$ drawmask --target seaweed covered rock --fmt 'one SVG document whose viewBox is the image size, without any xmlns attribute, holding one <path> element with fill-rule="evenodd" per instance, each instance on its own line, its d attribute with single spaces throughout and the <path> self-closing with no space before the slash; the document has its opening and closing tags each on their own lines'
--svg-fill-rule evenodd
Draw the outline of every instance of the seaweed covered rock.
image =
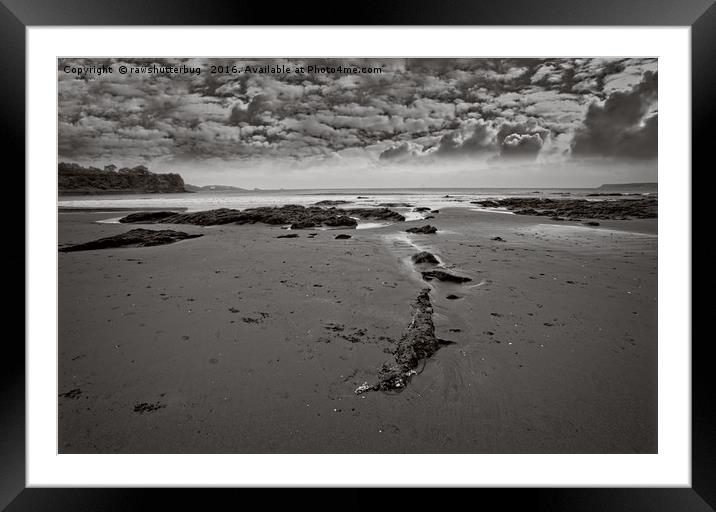
<svg viewBox="0 0 716 512">
<path fill-rule="evenodd" d="M 103 238 L 85 243 L 67 246 L 59 249 L 60 252 L 69 252 L 91 250 L 106 249 L 124 247 L 144 247 L 170 244 L 178 241 L 200 237 L 204 235 L 198 234 L 192 234 L 171 230 L 152 230 L 137 228 L 121 234 Z"/>
<path fill-rule="evenodd" d="M 406 232 L 410 233 L 419 234 L 433 234 L 437 232 L 437 228 L 433 226 L 429 225 L 424 225 L 426 226 L 416 227 L 406 229 Z"/>
<path fill-rule="evenodd" d="M 639 198 L 622 198 L 611 200 L 564 199 L 538 198 L 534 197 L 526 198 L 512 198 L 480 200 L 470 202 L 485 207 L 500 207 L 505 208 L 519 215 L 525 215 L 555 217 L 580 217 L 598 219 L 616 219 L 621 220 L 638 218 L 640 219 L 657 218 L 658 210 L 658 202 L 657 198 L 637 196 Z"/>
<path fill-rule="evenodd" d="M 384 221 L 391 222 L 401 222 L 405 221 L 405 217 L 403 215 L 388 208 L 380 207 L 382 208 L 355 208 L 340 210 L 346 215 L 358 217 L 364 220 Z"/>
<path fill-rule="evenodd" d="M 383 364 L 378 373 L 378 381 L 373 384 L 365 383 L 356 389 L 354 393 L 359 394 L 369 391 L 403 390 L 412 376 L 416 374 L 416 369 L 420 361 L 430 357 L 445 343 L 435 336 L 435 330 L 432 317 L 433 311 L 428 289 L 423 289 L 412 304 L 412 313 L 410 323 L 398 342 L 391 361 Z"/>
<path fill-rule="evenodd" d="M 329 227 L 356 227 L 358 222 L 354 219 L 345 215 L 338 215 L 336 216 L 322 219 L 322 224 Z"/>
<path fill-rule="evenodd" d="M 132 214 L 120 219 L 120 223 L 156 223 L 200 225 L 204 226 L 230 224 L 246 224 L 261 223 L 273 225 L 291 225 L 292 229 L 312 228 L 321 226 L 347 228 L 354 228 L 358 225 L 355 217 L 368 220 L 377 220 L 398 222 L 405 220 L 403 216 L 386 208 L 357 208 L 353 209 L 323 208 L 315 206 L 307 207 L 299 205 L 287 205 L 279 207 L 260 207 L 241 210 L 224 208 L 204 211 L 183 213 L 165 212 L 141 212 Z"/>
<path fill-rule="evenodd" d="M 120 223 L 160 223 L 162 220 L 178 214 L 177 212 L 169 211 L 150 211 L 146 212 L 140 212 L 127 215 L 119 220 Z"/>
<path fill-rule="evenodd" d="M 413 205 L 409 203 L 403 202 L 387 202 L 383 203 L 379 203 L 378 206 L 383 207 L 412 207 Z"/>
<path fill-rule="evenodd" d="M 421 251 L 411 257 L 412 262 L 416 264 L 430 264 L 435 265 L 440 264 L 438 260 L 432 253 L 425 251 Z"/>
<path fill-rule="evenodd" d="M 429 271 L 425 271 L 421 273 L 424 280 L 429 281 L 434 279 L 445 282 L 462 283 L 472 281 L 472 279 L 468 277 L 460 276 L 441 270 L 431 270 Z"/>
<path fill-rule="evenodd" d="M 223 208 L 205 211 L 183 213 L 165 212 L 140 212 L 128 215 L 119 220 L 120 223 L 155 223 L 180 224 L 203 225 L 201 226 L 228 224 L 235 222 L 241 218 L 241 211 L 233 209 Z"/>
<path fill-rule="evenodd" d="M 311 221 L 298 221 L 300 222 L 295 222 L 290 225 L 291 229 L 308 229 L 316 227 L 316 226 L 315 222 Z"/>
</svg>

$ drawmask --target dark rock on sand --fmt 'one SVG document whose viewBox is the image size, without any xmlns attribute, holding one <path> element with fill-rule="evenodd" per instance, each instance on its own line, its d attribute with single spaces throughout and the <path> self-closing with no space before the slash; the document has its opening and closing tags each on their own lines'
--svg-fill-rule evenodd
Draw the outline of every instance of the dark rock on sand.
<svg viewBox="0 0 716 512">
<path fill-rule="evenodd" d="M 148 212 L 140 212 L 131 214 L 119 220 L 120 223 L 156 223 L 161 222 L 161 220 L 178 214 L 177 212 L 169 211 L 150 211 Z"/>
<path fill-rule="evenodd" d="M 178 241 L 200 237 L 204 235 L 198 234 L 190 234 L 183 232 L 168 230 L 152 230 L 137 228 L 121 234 L 103 238 L 89 242 L 60 248 L 59 251 L 64 252 L 68 252 L 126 247 L 143 247 L 163 245 L 173 243 Z"/>
<path fill-rule="evenodd" d="M 496 241 L 503 242 L 505 241 L 502 237 L 498 236 L 496 236 L 491 239 L 491 240 Z"/>
<path fill-rule="evenodd" d="M 324 218 L 322 221 L 322 225 L 330 227 L 357 227 L 357 221 L 352 218 L 342 214 L 337 215 L 332 217 Z M 308 221 L 316 225 L 320 224 L 315 221 Z"/>
<path fill-rule="evenodd" d="M 432 270 L 428 271 L 421 272 L 424 280 L 429 281 L 433 279 L 436 279 L 440 281 L 459 283 L 472 281 L 472 279 L 468 277 L 461 276 L 455 275 L 445 271 L 441 270 Z"/>
<path fill-rule="evenodd" d="M 382 390 L 386 391 L 395 390 L 403 390 L 412 376 L 416 374 L 415 368 L 417 368 L 420 361 L 430 357 L 444 344 L 436 337 L 432 318 L 433 310 L 428 289 L 423 289 L 412 305 L 412 317 L 407 329 L 397 343 L 393 354 L 394 360 L 383 364 L 378 373 L 378 381 L 373 384 L 364 383 L 355 390 L 356 394 L 372 391 Z"/>
<path fill-rule="evenodd" d="M 453 294 L 450 294 L 446 296 L 446 299 L 453 300 L 460 299 L 461 297 L 457 295 Z M 452 329 L 451 330 L 452 332 Z"/>
<path fill-rule="evenodd" d="M 417 207 L 413 209 L 415 210 L 413 211 L 420 212 L 428 211 L 431 209 L 427 207 Z"/>
<path fill-rule="evenodd" d="M 593 221 L 588 221 L 583 224 L 590 226 L 599 226 L 600 224 L 599 222 Z"/>
<path fill-rule="evenodd" d="M 410 233 L 425 234 L 433 234 L 437 232 L 437 228 L 434 227 L 430 225 L 424 225 L 426 226 L 416 227 L 406 229 L 406 232 Z"/>
<path fill-rule="evenodd" d="M 425 251 L 421 251 L 411 257 L 413 263 L 418 264 L 431 264 L 435 265 L 440 264 L 438 260 L 432 253 Z"/>
<path fill-rule="evenodd" d="M 144 402 L 140 403 L 134 405 L 133 411 L 142 414 L 146 412 L 152 412 L 160 409 L 166 407 L 164 404 L 158 403 L 148 403 Z"/>
<path fill-rule="evenodd" d="M 78 399 L 79 397 L 82 393 L 81 389 L 77 388 L 75 388 L 63 393 L 58 394 L 60 397 L 74 399 Z"/>
<path fill-rule="evenodd" d="M 435 210 L 431 210 L 431 213 L 436 214 L 440 213 L 440 210 L 436 209 Z"/>
<path fill-rule="evenodd" d="M 340 240 L 346 239 L 350 239 L 352 238 L 351 235 L 344 234 L 340 234 L 336 236 L 335 239 Z"/>
<path fill-rule="evenodd" d="M 320 226 L 350 228 L 355 228 L 357 224 L 355 217 L 368 220 L 399 222 L 406 220 L 403 215 L 386 208 L 355 208 L 351 209 L 321 208 L 316 206 L 306 207 L 299 205 L 287 205 L 279 207 L 261 207 L 242 210 L 230 209 L 225 208 L 205 211 L 184 213 L 164 212 L 143 212 L 132 214 L 119 220 L 123 223 L 151 223 L 188 224 L 205 226 L 231 224 L 244 224 L 263 223 L 271 225 L 290 225 L 294 229 L 316 228 Z"/>
<path fill-rule="evenodd" d="M 348 227 L 354 227 L 358 224 L 355 219 L 351 219 L 343 210 L 331 209 L 326 209 L 318 207 L 306 207 L 298 205 L 288 205 L 280 207 L 263 207 L 240 210 L 223 208 L 205 211 L 172 214 L 174 215 L 159 216 L 153 211 L 151 216 L 146 212 L 130 215 L 121 219 L 120 222 L 127 223 L 137 223 L 158 222 L 172 224 L 187 224 L 207 226 L 214 225 L 263 223 L 273 225 L 292 225 L 307 227 L 313 227 L 321 225 Z"/>
<path fill-rule="evenodd" d="M 290 225 L 291 229 L 307 229 L 316 227 L 315 223 L 311 221 L 302 221 L 298 222 L 295 222 Z"/>
<path fill-rule="evenodd" d="M 296 238 L 300 236 L 297 234 L 285 234 L 287 235 L 282 235 L 275 237 L 278 238 Z"/>
<path fill-rule="evenodd" d="M 170 212 L 141 212 L 129 215 L 119 220 L 120 223 L 150 223 L 154 222 L 172 224 L 187 224 L 207 226 L 233 223 L 239 221 L 240 219 L 248 221 L 248 215 L 241 211 L 233 209 L 222 208 L 213 210 L 185 213 L 174 213 L 169 215 L 157 216 L 156 213 L 172 213 Z M 271 222 L 275 224 L 289 224 L 289 222 Z"/>
<path fill-rule="evenodd" d="M 497 200 L 489 200 L 473 201 L 472 203 L 487 207 L 503 207 L 517 214 L 528 215 L 554 217 L 606 219 L 616 219 L 620 220 L 636 218 L 657 218 L 658 208 L 658 200 L 654 198 L 644 198 L 640 196 L 636 198 L 622 198 L 611 200 L 564 199 L 538 198 L 534 197 L 528 198 L 508 198 Z"/>
<path fill-rule="evenodd" d="M 348 215 L 358 217 L 364 220 L 386 221 L 393 222 L 400 222 L 405 221 L 405 217 L 402 215 L 394 211 L 387 208 L 350 208 L 352 209 L 336 210 L 337 211 L 342 212 Z"/>
</svg>

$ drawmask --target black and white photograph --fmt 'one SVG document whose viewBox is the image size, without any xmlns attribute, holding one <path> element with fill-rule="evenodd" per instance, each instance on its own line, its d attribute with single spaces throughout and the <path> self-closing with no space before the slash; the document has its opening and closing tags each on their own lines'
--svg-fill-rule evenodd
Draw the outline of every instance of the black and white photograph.
<svg viewBox="0 0 716 512">
<path fill-rule="evenodd" d="M 658 452 L 657 336 L 658 302 L 658 57 L 513 58 L 187 58 L 57 58 L 58 453 L 63 454 L 250 454 L 654 454 Z"/>
</svg>

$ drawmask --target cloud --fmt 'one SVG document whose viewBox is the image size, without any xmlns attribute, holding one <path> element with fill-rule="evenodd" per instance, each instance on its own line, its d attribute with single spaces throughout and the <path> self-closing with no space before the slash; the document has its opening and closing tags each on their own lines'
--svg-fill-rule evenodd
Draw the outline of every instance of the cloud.
<svg viewBox="0 0 716 512">
<path fill-rule="evenodd" d="M 611 94 L 602 105 L 594 103 L 589 106 L 582 127 L 577 130 L 572 145 L 572 155 L 576 157 L 608 157 L 653 158 L 657 156 L 657 138 L 658 114 L 656 110 L 658 77 L 656 72 L 646 71 L 640 82 L 627 92 L 618 91 Z"/>
<path fill-rule="evenodd" d="M 537 118 L 531 118 L 519 123 L 506 123 L 502 124 L 497 134 L 497 140 L 500 152 L 500 157 L 505 158 L 510 158 L 535 159 L 543 146 L 545 141 L 549 136 L 549 130 L 542 126 Z"/>
<path fill-rule="evenodd" d="M 472 126 L 471 132 L 465 134 L 463 130 L 457 130 L 449 132 L 442 136 L 438 148 L 435 152 L 436 156 L 444 157 L 467 156 L 494 152 L 497 148 L 496 139 L 497 131 L 489 124 L 482 121 Z"/>
<path fill-rule="evenodd" d="M 404 159 L 414 154 L 415 153 L 411 152 L 410 146 L 406 141 L 396 146 L 389 148 L 380 153 L 379 160 L 395 160 Z"/>
<path fill-rule="evenodd" d="M 501 152 L 501 156 L 510 158 L 521 157 L 536 157 L 543 145 L 543 141 L 539 133 L 529 134 L 512 133 L 505 137 L 500 146 Z"/>
<path fill-rule="evenodd" d="M 654 154 L 657 127 L 656 94 L 649 95 L 648 76 L 655 81 L 656 59 L 174 59 L 60 59 L 58 71 L 58 118 L 60 158 L 101 167 L 107 158 L 120 165 L 149 164 L 158 159 L 166 163 L 222 161 L 229 167 L 238 162 L 284 161 L 301 168 L 300 161 L 345 161 L 344 155 L 352 155 L 351 160 L 365 159 L 367 165 L 416 162 L 448 164 L 460 158 L 472 162 L 492 157 L 541 161 L 576 156 L 625 156 L 642 159 Z M 211 64 L 242 69 L 247 65 L 332 66 L 343 65 L 376 66 L 384 70 L 382 74 L 348 75 L 341 73 L 209 74 Z M 79 76 L 62 72 L 64 66 L 94 66 L 101 65 L 184 65 L 202 68 L 202 73 L 178 76 L 114 74 Z"/>
</svg>

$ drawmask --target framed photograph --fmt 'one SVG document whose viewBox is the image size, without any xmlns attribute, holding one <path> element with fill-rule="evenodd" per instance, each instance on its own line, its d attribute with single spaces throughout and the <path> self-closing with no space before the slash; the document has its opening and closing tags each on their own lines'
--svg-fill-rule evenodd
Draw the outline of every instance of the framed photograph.
<svg viewBox="0 0 716 512">
<path fill-rule="evenodd" d="M 539 510 L 711 510 L 714 506 L 714 423 L 702 345 L 691 337 L 691 172 L 712 131 L 716 10 L 710 1 L 639 3 L 550 2 L 539 9 L 524 1 L 504 6 L 456 2 L 446 7 L 365 4 L 353 20 L 317 19 L 297 7 L 274 14 L 275 7 L 216 3 L 210 13 L 198 3 L 6 2 L 2 5 L 4 135 L 25 173 L 16 185 L 24 191 L 25 339 L 14 344 L 4 388 L 1 506 L 14 510 L 126 508 L 146 487 L 356 487 L 469 487 L 504 504 L 526 500 Z"/>
</svg>

